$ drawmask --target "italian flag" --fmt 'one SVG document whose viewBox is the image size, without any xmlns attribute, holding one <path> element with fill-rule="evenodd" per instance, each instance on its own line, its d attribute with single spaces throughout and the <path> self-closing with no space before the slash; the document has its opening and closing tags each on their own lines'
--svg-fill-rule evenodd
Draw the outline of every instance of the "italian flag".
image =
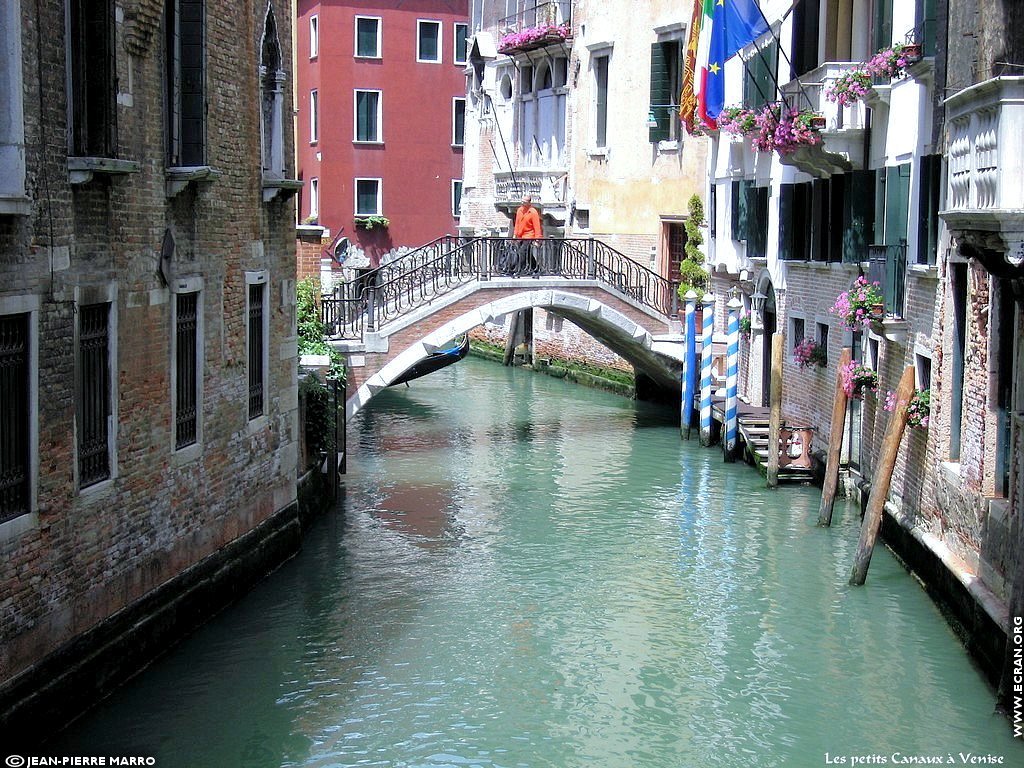
<svg viewBox="0 0 1024 768">
<path fill-rule="evenodd" d="M 717 128 L 717 123 L 714 117 L 710 117 L 707 112 L 707 81 L 709 70 L 709 60 L 714 22 L 716 0 L 702 0 L 696 51 L 695 71 L 693 87 L 696 104 L 696 115 L 710 128 Z"/>
</svg>

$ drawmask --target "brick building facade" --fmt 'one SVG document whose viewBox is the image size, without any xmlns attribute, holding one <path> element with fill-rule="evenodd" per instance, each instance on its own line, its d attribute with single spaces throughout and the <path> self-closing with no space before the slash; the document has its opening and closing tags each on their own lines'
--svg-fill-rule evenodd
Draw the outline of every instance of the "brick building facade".
<svg viewBox="0 0 1024 768">
<path fill-rule="evenodd" d="M 191 628 L 296 546 L 297 401 L 294 297 L 295 257 L 290 83 L 291 7 L 276 0 L 238 5 L 224 0 L 77 0 L 4 3 L 0 60 L 0 99 L 13 117 L 0 128 L 0 317 L 2 470 L 0 520 L 0 727 L 27 740 L 86 706 L 156 655 L 168 639 Z"/>
</svg>

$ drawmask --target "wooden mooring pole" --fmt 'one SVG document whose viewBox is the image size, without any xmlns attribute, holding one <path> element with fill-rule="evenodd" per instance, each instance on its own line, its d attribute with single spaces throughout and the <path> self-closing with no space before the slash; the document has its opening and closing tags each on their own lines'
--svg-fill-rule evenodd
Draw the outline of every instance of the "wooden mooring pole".
<svg viewBox="0 0 1024 768">
<path fill-rule="evenodd" d="M 774 488 L 778 486 L 780 432 L 781 428 L 782 414 L 783 364 L 785 345 L 785 334 L 777 331 L 772 338 L 771 370 L 770 375 L 770 400 L 768 453 L 766 474 L 768 488 Z"/>
<path fill-rule="evenodd" d="M 851 573 L 850 584 L 856 586 L 864 584 L 881 522 L 885 502 L 887 498 L 900 444 L 907 422 L 907 406 L 914 393 L 915 377 L 914 366 L 908 366 L 903 373 L 896 394 L 895 406 L 889 421 L 883 441 L 877 469 L 873 478 L 863 522 L 854 565 Z"/>
<path fill-rule="evenodd" d="M 837 488 L 843 438 L 848 402 L 848 398 L 842 383 L 842 372 L 844 367 L 848 365 L 852 357 L 852 350 L 848 346 L 842 350 L 838 365 L 833 409 L 830 426 L 829 444 L 825 474 L 819 511 L 818 526 L 830 527 L 833 511 L 834 501 Z"/>
</svg>

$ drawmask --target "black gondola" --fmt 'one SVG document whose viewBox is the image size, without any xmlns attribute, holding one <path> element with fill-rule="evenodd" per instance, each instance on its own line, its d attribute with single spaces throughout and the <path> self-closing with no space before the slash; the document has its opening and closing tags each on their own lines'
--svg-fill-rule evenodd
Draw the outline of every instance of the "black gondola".
<svg viewBox="0 0 1024 768">
<path fill-rule="evenodd" d="M 456 362 L 464 358 L 468 352 L 470 343 L 468 334 L 465 334 L 459 344 L 433 352 L 426 357 L 409 368 L 392 382 L 389 386 L 395 386 L 432 373 Z"/>
</svg>

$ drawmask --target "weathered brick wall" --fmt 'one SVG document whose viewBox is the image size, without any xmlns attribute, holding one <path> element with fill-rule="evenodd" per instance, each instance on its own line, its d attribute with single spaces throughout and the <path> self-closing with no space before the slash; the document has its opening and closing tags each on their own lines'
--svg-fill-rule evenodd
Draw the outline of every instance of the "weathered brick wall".
<svg viewBox="0 0 1024 768">
<path fill-rule="evenodd" d="M 327 245 L 318 234 L 306 234 L 302 233 L 295 241 L 296 255 L 296 276 L 298 280 L 310 277 L 320 278 L 320 261 L 323 247 Z"/>
<path fill-rule="evenodd" d="M 115 49 L 120 94 L 117 111 L 118 157 L 140 162 L 139 172 L 70 185 L 67 168 L 64 43 L 61 35 L 42 34 L 43 50 L 36 50 L 36 25 L 62 30 L 65 5 L 58 0 L 42 0 L 38 7 L 23 5 L 23 63 L 27 94 L 43 92 L 45 99 L 26 99 L 27 184 L 34 210 L 29 218 L 0 217 L 0 298 L 34 297 L 38 300 L 39 462 L 36 519 L 0 532 L 0 685 L 67 642 L 200 561 L 294 502 L 297 455 L 294 306 L 295 253 L 293 205 L 290 200 L 262 203 L 258 61 L 267 3 L 255 2 L 241 15 L 235 2 L 207 1 L 207 159 L 222 175 L 212 183 L 193 185 L 172 199 L 167 196 L 164 159 L 164 82 L 160 33 L 150 37 L 141 53 L 130 59 L 121 43 Z M 80 492 L 75 482 L 75 300 L 85 301 L 95 286 L 116 288 L 115 464 L 111 480 Z M 157 269 L 161 239 L 168 223 L 174 230 L 178 250 L 167 270 L 172 277 L 200 277 L 203 281 L 203 440 L 200 454 L 186 458 L 174 452 L 170 401 L 171 309 L 174 297 Z M 269 276 L 269 378 L 264 419 L 248 421 L 245 270 L 265 270 Z M 290 60 L 290 9 L 277 3 L 276 18 L 285 62 Z M 285 157 L 291 157 L 291 138 L 286 136 Z"/>
</svg>

